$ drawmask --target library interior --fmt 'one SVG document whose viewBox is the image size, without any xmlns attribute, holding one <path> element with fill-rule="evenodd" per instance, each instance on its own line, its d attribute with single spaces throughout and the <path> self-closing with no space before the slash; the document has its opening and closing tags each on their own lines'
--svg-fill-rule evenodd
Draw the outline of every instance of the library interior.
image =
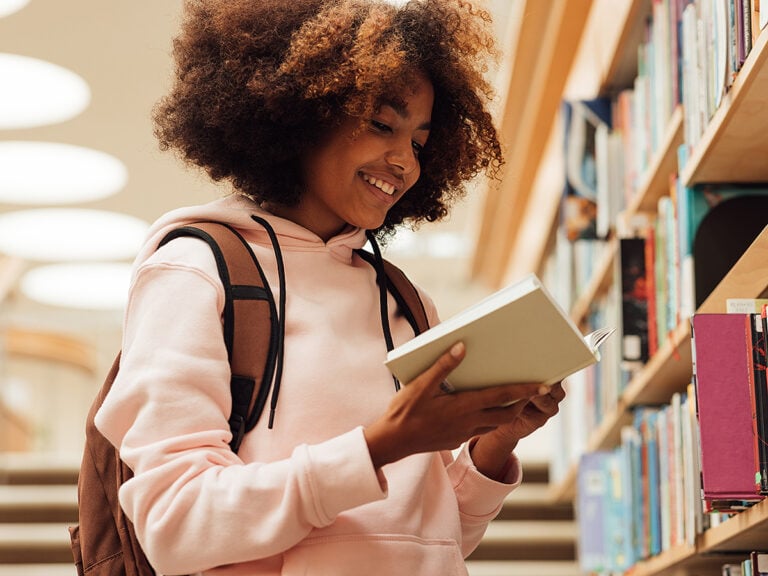
<svg viewBox="0 0 768 576">
<path fill-rule="evenodd" d="M 768 574 L 768 91 L 768 0 L 477 0 L 491 15 L 502 58 L 487 74 L 496 91 L 493 112 L 506 159 L 498 179 L 477 178 L 449 220 L 397 231 L 384 253 L 431 296 L 444 319 L 533 273 L 582 335 L 607 326 L 616 330 L 600 347 L 599 361 L 568 376 L 559 413 L 517 447 L 524 480 L 508 497 L 466 563 L 469 576 L 756 576 Z M 88 411 L 120 347 L 131 264 L 151 222 L 172 208 L 209 202 L 227 190 L 158 148 L 151 121 L 152 108 L 168 88 L 172 42 L 184 1 L 0 0 L 0 576 L 75 576 L 67 527 L 78 522 L 78 481 Z"/>
</svg>

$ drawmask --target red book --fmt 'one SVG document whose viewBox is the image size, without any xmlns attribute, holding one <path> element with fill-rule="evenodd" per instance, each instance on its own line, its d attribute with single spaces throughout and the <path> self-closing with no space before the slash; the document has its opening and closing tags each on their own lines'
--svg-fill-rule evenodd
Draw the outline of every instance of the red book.
<svg viewBox="0 0 768 576">
<path fill-rule="evenodd" d="M 714 510 L 728 511 L 737 510 L 762 499 L 755 488 L 755 472 L 757 465 L 755 460 L 750 383 L 750 354 L 751 334 L 745 314 L 694 314 L 692 320 L 693 368 L 696 390 L 700 431 L 702 490 L 705 501 Z"/>
<path fill-rule="evenodd" d="M 647 313 L 648 349 L 648 354 L 649 358 L 653 357 L 658 349 L 657 310 L 656 312 L 657 300 L 657 292 L 655 278 L 655 231 L 652 225 L 646 230 L 645 241 L 645 263 L 646 279 Z"/>
</svg>

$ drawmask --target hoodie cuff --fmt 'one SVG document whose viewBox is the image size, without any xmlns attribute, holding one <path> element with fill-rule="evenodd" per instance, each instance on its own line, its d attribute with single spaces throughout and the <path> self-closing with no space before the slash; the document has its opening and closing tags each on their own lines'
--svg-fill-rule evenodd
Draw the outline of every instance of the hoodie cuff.
<svg viewBox="0 0 768 576">
<path fill-rule="evenodd" d="M 483 520 L 498 514 L 506 496 L 519 486 L 522 480 L 522 470 L 519 460 L 515 454 L 511 453 L 505 468 L 506 472 L 500 482 L 489 478 L 476 469 L 469 452 L 469 443 L 463 446 L 456 459 L 449 469 L 449 474 L 452 480 L 462 514 Z"/>
<path fill-rule="evenodd" d="M 361 426 L 349 432 L 317 445 L 297 447 L 294 456 L 306 462 L 306 474 L 302 480 L 302 490 L 310 496 L 306 501 L 314 503 L 314 509 L 306 511 L 316 519 L 315 526 L 322 527 L 331 524 L 339 513 L 367 503 L 387 498 L 387 480 L 374 469 Z"/>
</svg>

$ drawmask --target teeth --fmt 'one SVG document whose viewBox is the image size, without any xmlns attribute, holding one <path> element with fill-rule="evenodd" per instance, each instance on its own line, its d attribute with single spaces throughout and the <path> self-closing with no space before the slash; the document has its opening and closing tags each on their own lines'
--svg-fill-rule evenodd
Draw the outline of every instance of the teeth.
<svg viewBox="0 0 768 576">
<path fill-rule="evenodd" d="M 379 179 L 377 179 L 367 175 L 363 175 L 366 182 L 375 186 L 390 196 L 394 194 L 396 188 L 390 184 Z"/>
</svg>

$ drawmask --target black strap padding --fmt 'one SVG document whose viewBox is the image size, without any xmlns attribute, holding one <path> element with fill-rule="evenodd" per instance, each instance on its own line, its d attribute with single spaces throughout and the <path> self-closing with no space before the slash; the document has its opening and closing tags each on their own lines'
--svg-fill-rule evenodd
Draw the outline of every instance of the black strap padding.
<svg viewBox="0 0 768 576">
<path fill-rule="evenodd" d="M 230 445 L 236 453 L 244 435 L 255 426 L 265 407 L 275 370 L 275 359 L 278 346 L 277 314 L 273 296 L 258 260 L 245 239 L 235 230 L 226 224 L 215 222 L 197 222 L 170 231 L 160 242 L 161 246 L 176 238 L 189 236 L 198 238 L 206 242 L 212 250 L 225 295 L 223 318 L 224 340 L 231 368 L 231 379 L 232 411 L 228 421 L 233 436 Z M 235 313 L 235 306 L 248 306 L 250 302 L 267 302 L 267 310 L 257 304 L 246 315 L 241 312 Z M 268 346 L 252 346 L 253 335 L 259 333 L 268 335 Z M 235 322 L 241 314 L 244 318 L 244 322 Z"/>
</svg>

